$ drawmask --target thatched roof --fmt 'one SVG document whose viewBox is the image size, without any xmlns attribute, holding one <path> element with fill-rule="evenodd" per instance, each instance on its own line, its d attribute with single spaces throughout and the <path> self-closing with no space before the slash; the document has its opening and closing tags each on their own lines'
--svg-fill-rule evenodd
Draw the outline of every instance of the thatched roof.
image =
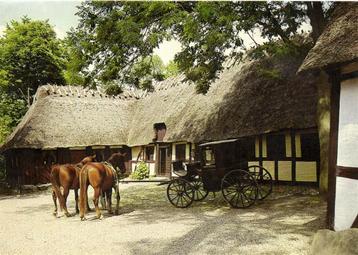
<svg viewBox="0 0 358 255">
<path fill-rule="evenodd" d="M 142 145 L 150 143 L 154 137 L 153 128 L 154 123 L 164 122 L 167 128 L 167 132 L 164 140 L 169 142 L 180 141 L 198 142 L 240 137 L 254 135 L 286 129 L 300 129 L 316 127 L 316 111 L 317 93 L 315 87 L 315 79 L 310 72 L 296 76 L 296 72 L 303 58 L 293 58 L 273 61 L 255 61 L 247 63 L 225 70 L 213 84 L 206 95 L 196 93 L 194 85 L 183 82 L 183 75 L 168 79 L 155 85 L 156 89 L 154 92 L 130 98 L 107 98 L 99 95 L 91 96 L 96 92 L 90 91 L 86 97 L 82 90 L 73 94 L 61 95 L 51 92 L 54 86 L 45 86 L 40 88 L 37 93 L 37 98 L 19 125 L 7 141 L 3 148 L 49 148 L 100 145 Z"/>
<path fill-rule="evenodd" d="M 158 91 L 138 101 L 134 106 L 132 123 L 129 132 L 128 140 L 129 144 L 144 144 L 150 141 L 152 130 L 152 123 L 165 122 L 167 128 L 166 141 L 190 141 L 195 142 L 226 139 L 260 134 L 287 129 L 296 129 L 316 127 L 316 113 L 317 93 L 314 85 L 315 79 L 312 74 L 294 75 L 302 61 L 302 58 L 293 58 L 274 62 L 270 61 L 256 61 L 240 65 L 224 71 L 218 80 L 212 84 L 210 89 L 206 95 L 197 94 L 193 85 L 181 82 L 182 76 L 162 82 L 162 85 L 173 84 L 171 88 Z M 265 70 L 276 70 L 280 73 L 280 77 L 276 79 L 264 75 Z"/>
<path fill-rule="evenodd" d="M 28 111 L 14 131 L 6 141 L 4 148 L 51 148 L 72 147 L 94 145 L 102 145 L 125 144 L 128 131 L 127 124 L 130 120 L 127 109 L 129 105 L 135 101 L 135 95 L 128 94 L 113 98 L 103 94 L 98 91 L 84 89 L 76 87 L 69 87 L 47 85 L 39 88 L 35 96 L 34 102 Z"/>
<path fill-rule="evenodd" d="M 334 12 L 331 20 L 311 51 L 310 51 L 299 70 L 300 71 L 319 68 L 325 68 L 337 65 L 337 64 L 350 62 L 358 59 L 358 2 L 347 2 L 345 3 L 339 3 Z"/>
</svg>

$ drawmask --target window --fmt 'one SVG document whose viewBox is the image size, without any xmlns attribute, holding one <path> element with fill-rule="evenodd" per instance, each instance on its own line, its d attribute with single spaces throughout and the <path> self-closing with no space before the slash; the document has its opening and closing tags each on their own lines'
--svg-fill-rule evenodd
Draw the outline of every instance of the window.
<svg viewBox="0 0 358 255">
<path fill-rule="evenodd" d="M 177 144 L 176 146 L 175 144 L 175 149 L 176 161 L 185 161 L 186 144 Z"/>
<path fill-rule="evenodd" d="M 145 148 L 145 156 L 146 154 L 145 159 L 148 161 L 154 161 L 154 146 L 149 146 Z"/>
<path fill-rule="evenodd" d="M 320 155 L 320 151 L 318 134 L 314 133 L 310 133 L 312 134 L 300 134 L 301 140 L 301 149 L 302 159 L 305 160 L 314 161 L 319 159 Z"/>
<path fill-rule="evenodd" d="M 214 153 L 212 149 L 208 147 L 203 150 L 204 162 L 205 160 L 205 165 L 214 165 L 215 163 L 215 158 Z"/>
<path fill-rule="evenodd" d="M 277 160 L 285 158 L 286 153 L 285 150 L 286 145 L 285 142 L 285 136 L 282 134 L 279 134 L 275 135 L 267 135 L 267 139 L 266 137 L 267 143 L 267 156 L 269 159 L 273 159 Z"/>
</svg>

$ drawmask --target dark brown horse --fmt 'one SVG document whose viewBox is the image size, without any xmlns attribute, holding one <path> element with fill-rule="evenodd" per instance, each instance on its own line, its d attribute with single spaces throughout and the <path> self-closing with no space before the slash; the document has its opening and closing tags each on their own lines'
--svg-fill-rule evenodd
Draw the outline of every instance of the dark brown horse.
<svg viewBox="0 0 358 255">
<path fill-rule="evenodd" d="M 85 157 L 82 161 L 77 164 L 65 164 L 61 165 L 57 164 L 52 166 L 51 169 L 50 179 L 53 187 L 52 195 L 55 207 L 54 215 L 57 216 L 58 207 L 57 206 L 57 198 L 59 199 L 60 209 L 63 210 L 66 216 L 69 217 L 70 215 L 67 209 L 66 203 L 69 192 L 70 189 L 74 189 L 76 205 L 76 213 L 79 213 L 78 202 L 79 177 L 80 171 L 83 166 L 87 163 L 95 161 L 95 156 L 91 156 Z M 63 187 L 63 195 L 61 192 L 60 187 Z M 88 208 L 88 202 L 87 205 Z"/>
<path fill-rule="evenodd" d="M 112 189 L 113 187 L 115 189 L 116 199 L 116 205 L 115 214 L 118 214 L 120 197 L 118 186 L 118 175 L 115 169 L 116 166 L 120 169 L 121 173 L 125 173 L 125 167 L 124 163 L 126 154 L 123 154 L 119 152 L 111 155 L 107 162 L 99 163 L 94 162 L 86 164 L 82 169 L 80 175 L 80 216 L 81 220 L 85 220 L 85 201 L 87 201 L 87 189 L 90 184 L 94 190 L 94 195 L 93 200 L 95 207 L 96 211 L 96 215 L 98 219 L 102 219 L 102 215 L 98 205 L 100 195 L 104 196 L 104 194 L 106 195 L 107 207 L 109 213 L 112 213 L 111 201 Z"/>
</svg>

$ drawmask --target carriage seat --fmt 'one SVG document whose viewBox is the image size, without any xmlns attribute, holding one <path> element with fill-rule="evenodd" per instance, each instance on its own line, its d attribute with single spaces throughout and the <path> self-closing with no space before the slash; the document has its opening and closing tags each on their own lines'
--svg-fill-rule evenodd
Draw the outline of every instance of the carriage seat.
<svg viewBox="0 0 358 255">
<path fill-rule="evenodd" d="M 172 161 L 173 168 L 173 172 L 180 177 L 183 177 L 187 175 L 187 168 L 186 164 L 182 161 L 174 161 L 173 163 Z"/>
</svg>

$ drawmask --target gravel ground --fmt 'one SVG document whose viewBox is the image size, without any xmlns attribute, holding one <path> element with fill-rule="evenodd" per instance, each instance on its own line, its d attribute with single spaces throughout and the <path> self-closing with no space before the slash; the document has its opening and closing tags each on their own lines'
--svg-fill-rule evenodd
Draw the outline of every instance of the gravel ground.
<svg viewBox="0 0 358 255">
<path fill-rule="evenodd" d="M 78 215 L 68 218 L 64 217 L 56 218 L 52 215 L 53 207 L 52 199 L 49 191 L 19 196 L 0 196 L 0 254 L 220 254 L 308 254 L 312 236 L 317 230 L 324 227 L 325 217 L 325 203 L 321 201 L 314 191 L 308 189 L 303 191 L 285 187 L 275 187 L 275 192 L 263 202 L 258 203 L 251 208 L 238 210 L 229 208 L 219 193 L 215 197 L 211 194 L 202 202 L 194 203 L 190 208 L 182 209 L 174 208 L 166 199 L 165 186 L 161 186 L 151 183 L 144 184 L 121 184 L 120 188 L 122 197 L 120 215 L 114 216 L 104 213 L 105 218 L 101 220 L 94 219 L 94 212 L 90 213 L 87 221 L 81 222 Z M 69 197 L 69 211 L 74 213 L 74 196 L 72 190 Z"/>
</svg>

